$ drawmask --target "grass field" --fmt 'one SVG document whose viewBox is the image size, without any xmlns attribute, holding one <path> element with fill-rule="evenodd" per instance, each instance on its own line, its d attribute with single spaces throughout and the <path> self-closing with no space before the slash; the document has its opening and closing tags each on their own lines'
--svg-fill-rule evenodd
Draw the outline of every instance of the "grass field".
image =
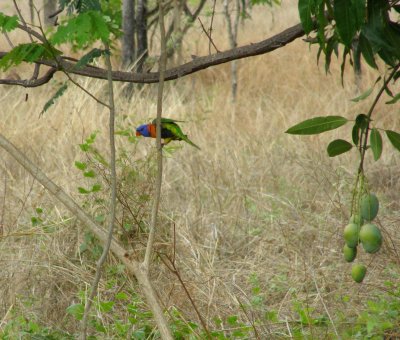
<svg viewBox="0 0 400 340">
<path fill-rule="evenodd" d="M 176 263 L 185 284 L 210 328 L 229 338 L 296 338 L 315 339 L 400 337 L 399 232 L 400 157 L 385 138 L 383 157 L 377 162 L 368 154 L 366 166 L 370 189 L 378 195 L 381 205 L 378 222 L 383 231 L 384 243 L 378 254 L 369 255 L 360 250 L 357 260 L 369 265 L 363 284 L 356 284 L 350 276 L 351 266 L 342 257 L 343 229 L 348 222 L 352 191 L 359 158 L 355 151 L 336 158 L 328 158 L 325 146 L 335 138 L 350 139 L 351 125 L 319 136 L 297 137 L 284 134 L 285 129 L 304 119 L 322 115 L 342 115 L 350 119 L 368 110 L 373 98 L 357 103 L 349 100 L 372 85 L 379 73 L 365 67 L 359 89 L 349 66 L 341 86 L 340 65 L 334 59 L 330 74 L 325 74 L 323 62 L 317 65 L 316 50 L 300 39 L 267 55 L 239 60 L 238 98 L 234 105 L 230 98 L 230 64 L 209 69 L 166 84 L 163 116 L 187 121 L 183 126 L 192 140 L 201 147 L 201 152 L 181 142 L 170 148 L 165 159 L 157 251 L 172 254 L 173 227 L 176 231 Z M 31 339 L 32 334 L 52 335 L 57 339 L 78 333 L 79 324 L 69 306 L 79 303 L 92 281 L 99 246 L 78 221 L 4 151 L 0 151 L 0 337 Z M 59 75 L 44 87 L 30 89 L 0 86 L 0 131 L 89 212 L 100 219 L 107 211 L 107 188 L 96 195 L 80 195 L 77 188 L 91 186 L 96 180 L 84 178 L 73 162 L 89 160 L 79 147 L 91 133 L 98 130 L 95 145 L 101 154 L 108 156 L 107 139 L 108 112 L 71 83 L 63 97 L 40 118 L 38 114 L 65 77 Z M 134 281 L 125 277 L 117 261 L 111 257 L 100 285 L 99 298 L 101 302 L 115 301 L 112 311 L 97 309 L 97 324 L 92 324 L 99 339 L 149 336 L 154 326 Z M 148 225 L 154 169 L 155 141 L 140 139 L 132 143 L 119 134 L 117 141 L 120 158 L 119 174 L 125 181 L 127 195 L 131 194 L 136 216 L 145 230 Z M 177 279 L 157 257 L 152 274 L 155 286 L 178 334 L 201 338 L 200 329 L 189 330 L 200 322 Z M 240 44 L 256 42 L 298 22 L 296 2 L 290 1 L 275 9 L 258 7 L 240 29 Z M 137 90 L 132 98 L 125 98 L 122 84 L 116 84 L 117 130 L 127 130 L 153 118 L 156 113 L 157 85 L 146 85 Z M 208 39 L 196 24 L 183 48 L 184 59 L 190 60 L 190 54 L 203 55 L 208 54 Z M 399 131 L 398 106 L 386 106 L 380 103 L 374 115 L 377 126 Z M 73 78 L 98 97 L 106 99 L 106 82 L 82 78 Z M 220 50 L 228 48 L 222 13 L 215 18 L 214 39 Z M 142 238 L 127 238 L 137 254 L 143 247 Z M 93 160 L 98 178 L 107 177 L 107 169 Z M 135 225 L 119 235 L 122 239 L 139 228 Z M 135 314 L 126 309 L 127 302 L 137 308 Z M 0 45 L 3 51 L 7 41 L 1 36 Z M 123 223 L 125 217 L 120 209 L 119 222 Z M 136 175 L 129 177 L 131 167 Z M 27 73 L 24 65 L 20 72 Z"/>
</svg>

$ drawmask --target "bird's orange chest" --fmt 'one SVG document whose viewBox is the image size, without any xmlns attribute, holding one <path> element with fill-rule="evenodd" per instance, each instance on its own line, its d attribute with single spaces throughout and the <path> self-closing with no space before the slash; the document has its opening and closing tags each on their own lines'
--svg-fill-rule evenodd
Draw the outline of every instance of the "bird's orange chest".
<svg viewBox="0 0 400 340">
<path fill-rule="evenodd" d="M 156 125 L 154 124 L 149 124 L 148 127 L 149 133 L 152 138 L 156 138 Z"/>
</svg>

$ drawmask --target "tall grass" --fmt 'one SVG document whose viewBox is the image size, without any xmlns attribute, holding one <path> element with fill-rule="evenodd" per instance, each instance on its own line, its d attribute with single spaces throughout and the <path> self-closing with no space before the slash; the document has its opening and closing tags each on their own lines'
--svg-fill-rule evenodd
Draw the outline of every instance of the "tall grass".
<svg viewBox="0 0 400 340">
<path fill-rule="evenodd" d="M 349 138 L 351 126 L 319 136 L 296 137 L 283 134 L 288 127 L 311 116 L 339 114 L 351 119 L 368 109 L 369 101 L 354 103 L 349 100 L 373 84 L 378 73 L 365 68 L 360 89 L 356 87 L 350 67 L 341 86 L 340 65 L 334 60 L 330 73 L 326 74 L 322 63 L 317 67 L 316 49 L 299 40 L 270 54 L 241 60 L 239 64 L 239 89 L 237 103 L 230 102 L 230 65 L 223 65 L 168 83 L 165 90 L 164 116 L 184 120 L 183 128 L 202 151 L 183 145 L 166 158 L 161 209 L 162 234 L 158 240 L 158 251 L 171 251 L 172 231 L 175 226 L 177 265 L 184 281 L 211 328 L 229 328 L 225 321 L 217 327 L 213 319 L 237 315 L 241 321 L 266 320 L 258 326 L 262 336 L 291 336 L 302 309 L 313 316 L 331 316 L 324 331 L 331 337 L 335 329 L 343 329 L 346 318 L 355 317 L 365 310 L 365 300 L 385 290 L 384 282 L 398 276 L 400 238 L 396 230 L 399 220 L 399 154 L 385 141 L 383 157 L 377 164 L 368 156 L 367 172 L 371 188 L 381 199 L 380 221 L 384 227 L 385 244 L 382 250 L 375 256 L 360 255 L 369 266 L 366 282 L 359 286 L 350 279 L 350 266 L 342 258 L 342 230 L 348 219 L 352 187 L 358 159 L 355 151 L 331 160 L 326 154 L 326 145 L 334 138 Z M 0 251 L 0 328 L 18 314 L 32 318 L 44 325 L 73 332 L 77 323 L 65 313 L 66 308 L 77 300 L 77 290 L 85 290 L 91 281 L 93 262 L 79 256 L 79 248 L 84 240 L 84 226 L 70 218 L 64 208 L 57 202 L 1 149 L 0 220 L 3 230 Z M 73 163 L 83 157 L 78 145 L 93 131 L 99 130 L 96 146 L 101 149 L 106 144 L 107 112 L 81 91 L 71 85 L 63 97 L 40 119 L 39 112 L 64 77 L 60 75 L 46 86 L 35 89 L 0 87 L 0 130 L 55 181 L 79 202 L 85 201 L 76 189 L 85 181 Z M 255 42 L 298 22 L 295 1 L 274 9 L 258 8 L 241 28 L 240 43 Z M 156 109 L 156 85 L 144 85 L 129 99 L 123 95 L 123 85 L 118 85 L 116 103 L 119 113 L 119 128 L 131 128 L 154 117 Z M 176 279 L 158 259 L 152 273 L 161 298 L 167 308 L 174 306 L 189 320 L 198 320 Z M 135 147 L 119 137 L 117 146 L 131 153 L 132 161 L 153 156 L 154 141 L 144 139 Z M 190 34 L 191 41 L 184 44 L 185 55 L 209 53 L 207 39 L 197 24 Z M 396 108 L 380 105 L 374 117 L 380 126 L 399 130 Z M 214 31 L 215 42 L 220 49 L 228 47 L 222 16 L 217 16 Z M 105 82 L 77 77 L 80 84 L 101 98 L 105 93 Z M 50 234 L 30 221 L 38 206 L 44 209 L 45 219 L 52 222 Z M 109 287 L 107 274 L 101 284 L 99 296 L 112 297 L 114 287 Z M 265 319 L 264 313 L 276 312 L 278 322 Z M 322 332 L 311 327 L 310 337 L 321 337 Z M 135 282 L 127 282 L 128 287 L 135 287 Z M 252 306 L 246 312 L 242 305 Z"/>
</svg>

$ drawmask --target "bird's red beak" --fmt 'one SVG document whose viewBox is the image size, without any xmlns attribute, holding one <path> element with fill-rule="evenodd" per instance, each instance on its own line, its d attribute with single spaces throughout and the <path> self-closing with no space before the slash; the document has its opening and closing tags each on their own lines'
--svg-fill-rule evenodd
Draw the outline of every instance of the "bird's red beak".
<svg viewBox="0 0 400 340">
<path fill-rule="evenodd" d="M 137 137 L 142 135 L 141 134 L 141 133 L 137 131 L 136 130 L 136 135 Z"/>
</svg>

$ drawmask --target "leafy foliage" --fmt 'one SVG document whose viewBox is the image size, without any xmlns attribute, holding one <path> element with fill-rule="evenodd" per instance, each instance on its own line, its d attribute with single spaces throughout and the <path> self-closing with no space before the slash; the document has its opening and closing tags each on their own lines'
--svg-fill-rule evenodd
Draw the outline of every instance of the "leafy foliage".
<svg viewBox="0 0 400 340">
<path fill-rule="evenodd" d="M 64 83 L 56 92 L 45 104 L 40 114 L 41 115 L 43 115 L 53 104 L 54 106 L 55 101 L 59 98 L 64 94 L 68 87 L 67 83 Z"/>
<path fill-rule="evenodd" d="M 77 49 L 85 48 L 99 40 L 103 42 L 109 42 L 111 34 L 119 36 L 120 32 L 118 28 L 109 17 L 105 16 L 99 11 L 90 10 L 90 11 L 81 12 L 75 17 L 71 18 L 58 27 L 56 32 L 52 36 L 50 41 L 54 44 L 57 45 L 65 43 L 70 43 Z"/>
<path fill-rule="evenodd" d="M 95 59 L 108 53 L 107 51 L 96 48 L 94 48 L 89 52 L 79 59 L 79 60 L 75 65 L 75 69 L 78 69 L 83 67 L 89 64 L 95 60 Z"/>
<path fill-rule="evenodd" d="M 15 29 L 18 25 L 18 18 L 16 15 L 12 16 L 9 16 L 4 14 L 0 12 L 0 28 L 2 33 L 9 32 Z"/>
<path fill-rule="evenodd" d="M 308 34 L 315 30 L 317 31 L 316 37 L 316 41 L 320 46 L 319 54 L 323 52 L 326 56 L 325 61 L 327 70 L 329 70 L 332 52 L 337 53 L 337 47 L 339 43 L 344 45 L 342 57 L 342 74 L 346 63 L 346 57 L 354 51 L 354 54 L 361 54 L 367 63 L 373 68 L 377 68 L 374 55 L 376 54 L 388 65 L 394 67 L 400 59 L 400 27 L 399 23 L 393 20 L 389 13 L 393 5 L 389 0 L 334 0 L 333 2 L 329 0 L 314 1 L 308 0 L 299 0 L 299 14 L 304 30 Z M 356 63 L 352 63 L 354 68 Z M 312 23 L 315 19 L 316 24 Z"/>
<path fill-rule="evenodd" d="M 347 123 L 349 121 L 345 118 L 340 116 L 327 116 L 325 117 L 317 117 L 306 120 L 288 129 L 286 133 L 292 134 L 303 135 L 307 135 L 318 134 L 327 131 L 335 129 Z"/>
<path fill-rule="evenodd" d="M 23 62 L 34 62 L 41 59 L 53 59 L 54 57 L 62 54 L 62 52 L 56 49 L 48 44 L 43 44 L 34 42 L 32 43 L 27 43 L 21 44 L 15 47 L 3 57 L 0 61 L 0 70 L 6 70 Z"/>
<path fill-rule="evenodd" d="M 86 1 L 78 0 L 59 0 L 59 5 L 60 9 L 64 10 L 66 8 L 69 14 L 71 14 L 76 11 L 76 12 L 81 13 L 89 11 L 101 11 L 101 5 L 99 0 L 84 0 Z"/>
</svg>

